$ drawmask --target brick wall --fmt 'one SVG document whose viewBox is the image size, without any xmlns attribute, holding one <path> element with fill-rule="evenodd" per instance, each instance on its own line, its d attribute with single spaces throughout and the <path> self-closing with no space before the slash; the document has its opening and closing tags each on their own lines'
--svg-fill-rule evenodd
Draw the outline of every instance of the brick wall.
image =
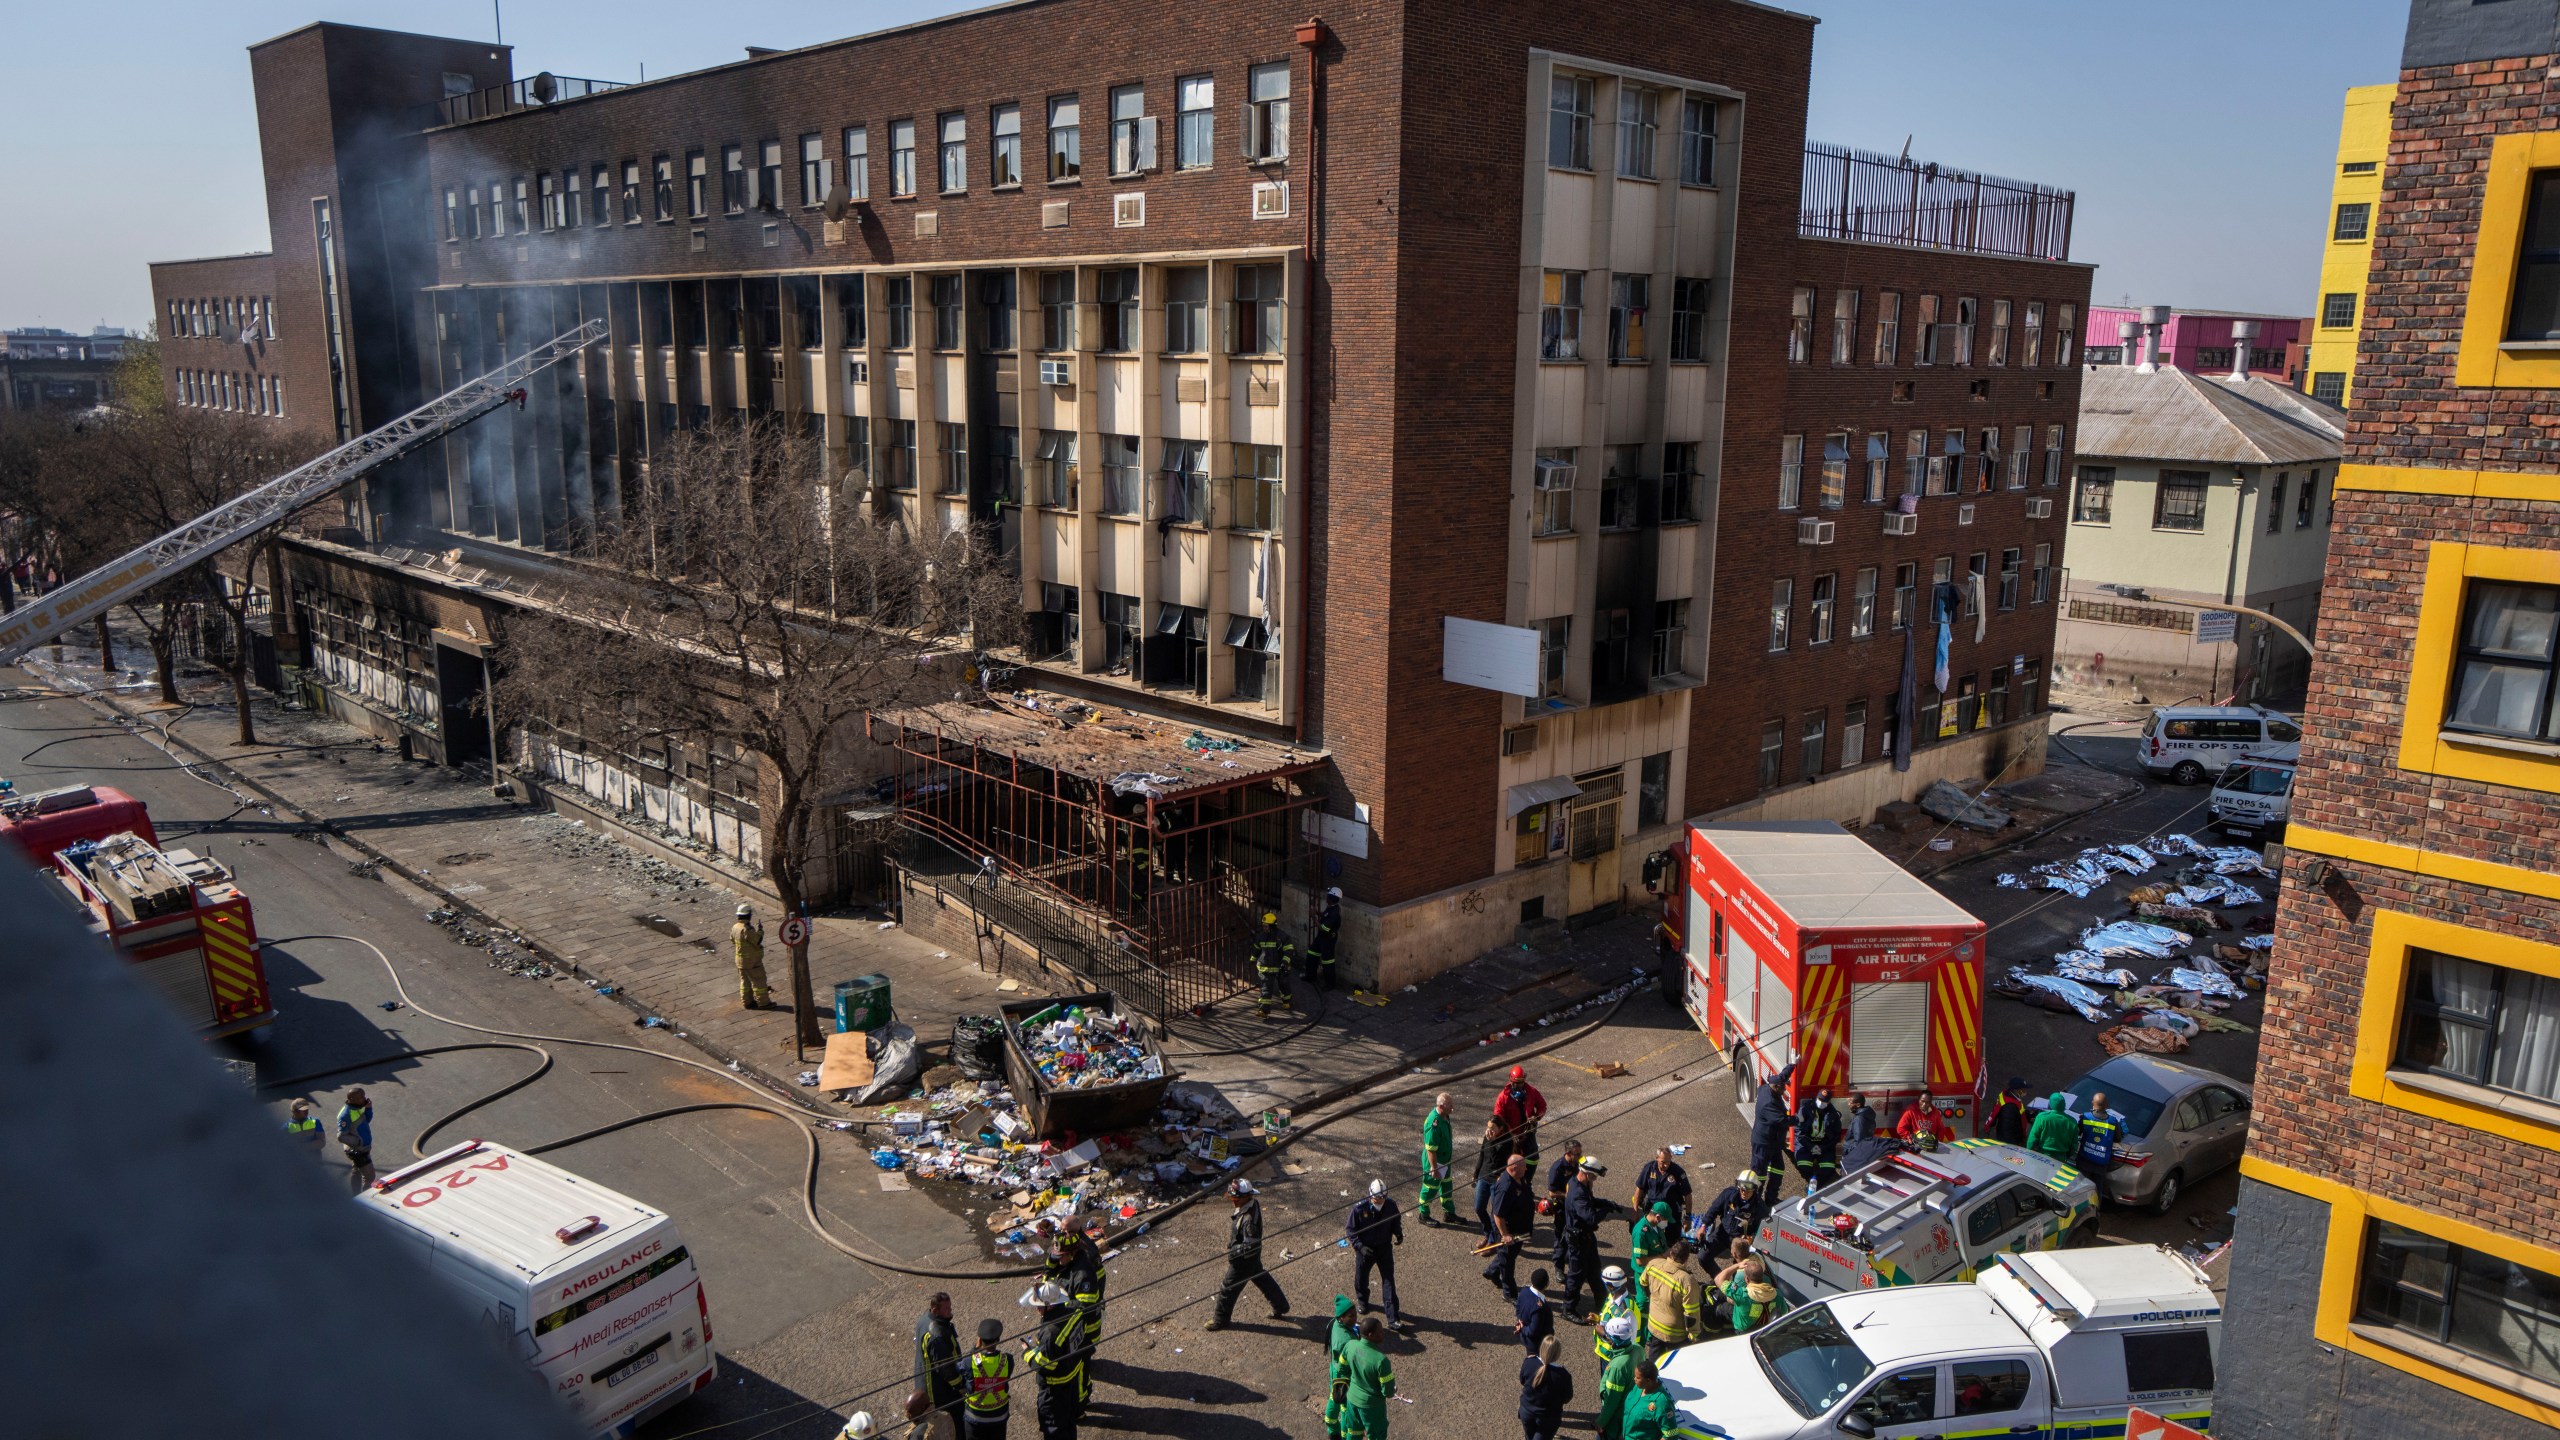
<svg viewBox="0 0 2560 1440">
<path fill-rule="evenodd" d="M 1983 674 L 2020 656 L 2037 665 L 2045 694 L 2068 521 L 2069 455 L 2056 488 L 2042 485 L 2046 427 L 2064 425 L 2066 447 L 2075 440 L 2081 368 L 2053 364 L 2062 304 L 2086 312 L 2090 266 L 1794 239 L 1783 267 L 1765 266 L 1751 281 L 1766 292 L 1735 308 L 1734 371 L 1775 377 L 1783 389 L 1775 410 L 1737 410 L 1727 436 L 1717 523 L 1716 588 L 1709 683 L 1694 701 L 1686 814 L 1707 813 L 1746 801 L 1759 790 L 1759 738 L 1765 720 L 1785 720 L 1784 778 L 1803 779 L 1798 730 L 1806 711 L 1828 709 L 1825 771 L 1838 767 L 1845 703 L 1867 701 L 1866 756 L 1875 757 L 1900 675 L 1904 638 L 1889 627 L 1894 567 L 1916 561 L 1921 622 L 1933 561 L 1950 554 L 1960 584 L 1972 552 L 1987 553 L 1989 613 L 1983 641 L 1973 642 L 1971 620 L 1958 620 L 1950 663 L 1952 675 Z M 1924 429 L 1934 450 L 1946 429 L 1964 428 L 1971 450 L 1992 424 L 2001 427 L 2005 452 L 2018 425 L 2033 426 L 2035 441 L 2026 491 L 1993 490 L 1921 499 L 1919 532 L 1906 538 L 1882 534 L 1884 506 L 1862 500 L 1865 436 L 1875 430 L 1892 435 L 1886 495 L 1904 490 L 1906 431 Z M 1919 366 L 1918 295 L 1939 294 L 1948 319 L 1958 295 L 1980 300 L 1973 366 Z M 1841 428 L 1853 432 L 1849 501 L 1838 511 L 1816 503 L 1824 434 Z M 1797 284 L 1816 288 L 1815 336 L 1809 364 L 1786 363 L 1789 307 Z M 1807 604 L 1815 576 L 1837 576 L 1835 638 L 1825 647 L 1807 645 Z M 1843 286 L 1861 292 L 1851 365 L 1831 365 L 1832 298 Z M 1796 510 L 1778 510 L 1781 435 L 1805 436 L 1804 499 Z M 1878 618 L 1872 639 L 1848 638 L 1856 572 L 1878 567 Z M 1786 653 L 1768 650 L 1771 589 L 1779 577 L 1794 580 L 1794 626 Z M 1901 334 L 1893 366 L 1873 364 L 1879 296 L 1901 294 Z M 1997 608 L 2000 553 L 2010 546 L 2021 550 L 2020 604 L 2006 613 Z M 2011 300 L 2009 364 L 1987 364 L 1991 303 Z M 2028 300 L 2045 303 L 2042 364 L 2024 367 L 2023 317 Z M 2044 605 L 2031 605 L 2034 546 L 2051 543 L 2055 573 Z M 1818 548 L 1798 543 L 1796 522 L 1806 517 L 1837 520 L 1836 543 Z M 2026 518 L 2030 497 L 2054 501 L 2049 520 Z M 1928 667 L 1933 643 L 1924 629 L 1918 659 Z M 1963 504 L 1976 507 L 1972 526 L 1956 524 Z M 2011 676 L 2011 716 L 2019 714 L 2015 675 Z M 1898 383 L 1911 385 L 1909 401 L 1894 399 Z"/>
<path fill-rule="evenodd" d="M 281 319 L 276 341 L 261 339 L 248 347 L 239 343 L 237 333 L 194 336 L 172 330 L 169 302 L 244 300 L 275 296 L 275 281 L 271 255 L 256 254 L 156 263 L 150 266 L 154 319 L 160 334 L 159 356 L 164 384 L 173 402 L 179 397 L 178 372 L 226 372 L 250 378 L 278 375 L 286 380 L 287 421 L 308 420 L 315 404 L 325 406 L 326 367 L 316 375 L 290 372 Z"/>
</svg>

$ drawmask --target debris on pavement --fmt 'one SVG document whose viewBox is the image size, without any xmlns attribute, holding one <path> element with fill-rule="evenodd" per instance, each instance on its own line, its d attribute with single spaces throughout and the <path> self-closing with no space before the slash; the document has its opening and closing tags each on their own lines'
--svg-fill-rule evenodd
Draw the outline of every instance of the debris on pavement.
<svg viewBox="0 0 2560 1440">
<path fill-rule="evenodd" d="M 1918 802 L 1922 810 L 1938 819 L 1987 833 L 1998 831 L 2012 822 L 2008 812 L 1970 795 L 1949 781 L 1939 781 L 1930 785 L 1923 793 Z"/>
</svg>

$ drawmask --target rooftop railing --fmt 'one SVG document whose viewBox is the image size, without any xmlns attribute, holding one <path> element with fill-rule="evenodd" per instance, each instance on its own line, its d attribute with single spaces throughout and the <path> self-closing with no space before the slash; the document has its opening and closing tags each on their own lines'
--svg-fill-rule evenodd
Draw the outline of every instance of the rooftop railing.
<svg viewBox="0 0 2560 1440">
<path fill-rule="evenodd" d="M 544 72 L 528 78 L 448 97 L 437 103 L 432 124 L 457 124 L 529 110 L 625 88 L 626 83 L 558 76 Z"/>
<path fill-rule="evenodd" d="M 2068 259 L 2075 192 L 1811 141 L 1805 146 L 1799 234 L 1803 236 L 2036 259 Z"/>
</svg>

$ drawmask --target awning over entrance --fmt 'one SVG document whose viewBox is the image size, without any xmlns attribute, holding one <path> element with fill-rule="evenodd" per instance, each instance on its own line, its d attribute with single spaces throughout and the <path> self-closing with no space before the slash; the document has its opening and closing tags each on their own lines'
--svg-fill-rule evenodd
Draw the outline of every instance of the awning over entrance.
<svg viewBox="0 0 2560 1440">
<path fill-rule="evenodd" d="M 1571 777 L 1557 776 L 1510 787 L 1508 815 L 1514 817 L 1539 804 L 1577 797 L 1583 792 Z"/>
</svg>

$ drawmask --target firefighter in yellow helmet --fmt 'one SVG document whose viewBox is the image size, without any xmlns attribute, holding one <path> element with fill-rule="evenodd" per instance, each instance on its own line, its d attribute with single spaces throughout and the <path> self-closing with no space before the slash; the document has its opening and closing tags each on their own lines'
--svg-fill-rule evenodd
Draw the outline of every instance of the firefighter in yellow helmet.
<svg viewBox="0 0 2560 1440">
<path fill-rule="evenodd" d="M 1288 973 L 1291 946 L 1280 930 L 1278 913 L 1266 911 L 1252 943 L 1251 953 L 1260 986 L 1256 1001 L 1257 1014 L 1267 1020 L 1275 1010 L 1286 1008 L 1290 1001 Z"/>
</svg>

